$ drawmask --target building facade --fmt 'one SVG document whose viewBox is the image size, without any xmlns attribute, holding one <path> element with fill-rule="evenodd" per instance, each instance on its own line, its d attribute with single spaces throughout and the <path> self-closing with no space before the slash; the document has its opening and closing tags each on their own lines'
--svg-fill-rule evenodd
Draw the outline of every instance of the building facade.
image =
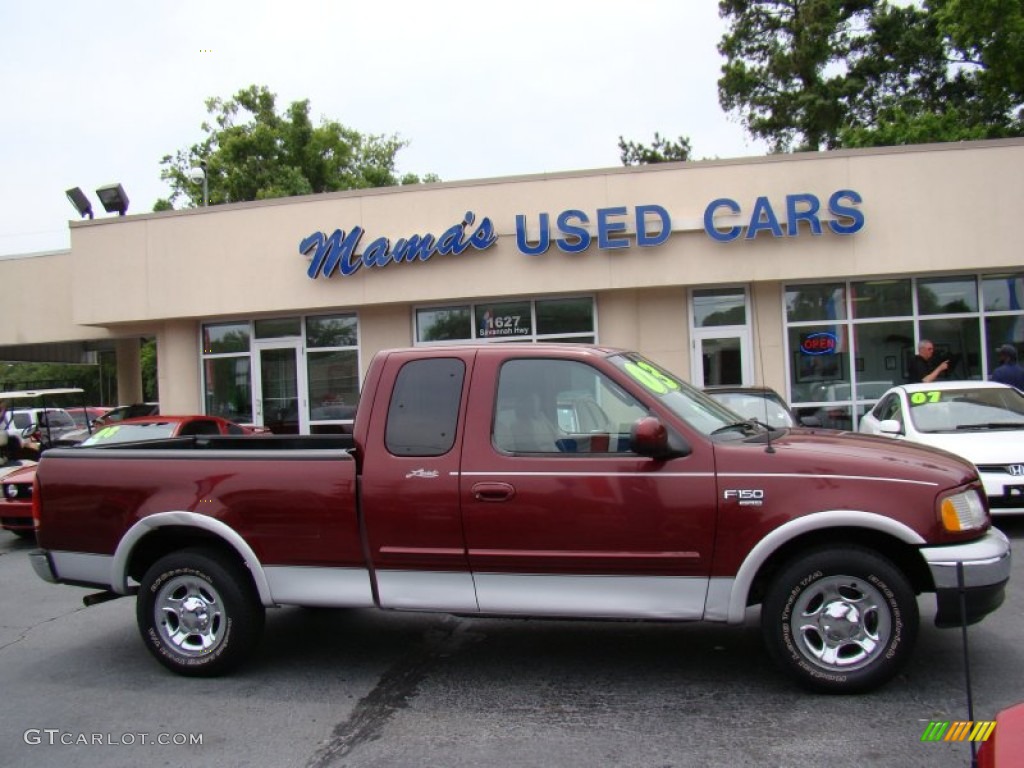
<svg viewBox="0 0 1024 768">
<path fill-rule="evenodd" d="M 851 427 L 887 386 L 906 380 L 907 366 L 923 337 L 955 357 L 954 378 L 987 379 L 999 344 L 1024 342 L 1024 275 L 1015 219 L 1024 202 L 1024 140 L 1003 140 L 683 163 L 377 189 L 73 222 L 70 252 L 0 262 L 6 284 L 48 285 L 66 301 L 42 319 L 19 305 L 1 308 L 0 355 L 21 345 L 104 340 L 116 343 L 127 399 L 138 363 L 138 338 L 157 337 L 160 403 L 164 412 L 204 412 L 301 434 L 348 429 L 365 369 L 375 351 L 395 346 L 558 340 L 636 349 L 696 384 L 766 384 L 827 426 Z"/>
</svg>

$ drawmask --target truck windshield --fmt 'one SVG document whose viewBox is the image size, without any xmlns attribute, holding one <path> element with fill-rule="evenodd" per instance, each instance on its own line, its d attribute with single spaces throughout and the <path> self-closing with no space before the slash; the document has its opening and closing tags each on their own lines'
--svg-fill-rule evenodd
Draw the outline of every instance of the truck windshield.
<svg viewBox="0 0 1024 768">
<path fill-rule="evenodd" d="M 165 438 L 173 436 L 177 424 L 162 422 L 160 423 L 128 424 L 117 424 L 105 427 L 81 443 L 83 447 Z"/>
<path fill-rule="evenodd" d="M 735 433 L 741 437 L 752 429 L 758 431 L 752 423 L 659 366 L 634 353 L 616 355 L 610 358 L 611 362 L 651 393 L 666 407 L 694 428 L 706 435 L 728 432 L 734 426 L 741 426 L 745 429 L 736 428 Z"/>
</svg>

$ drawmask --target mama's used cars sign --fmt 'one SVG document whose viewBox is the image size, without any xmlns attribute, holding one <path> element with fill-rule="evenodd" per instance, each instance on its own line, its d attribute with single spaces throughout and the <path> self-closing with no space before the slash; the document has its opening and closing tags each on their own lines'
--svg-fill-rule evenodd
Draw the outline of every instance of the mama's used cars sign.
<svg viewBox="0 0 1024 768">
<path fill-rule="evenodd" d="M 459 255 L 471 248 L 480 252 L 494 245 L 498 238 L 491 218 L 484 217 L 478 221 L 474 212 L 466 212 L 460 223 L 450 226 L 440 234 L 415 234 L 392 243 L 389 238 L 379 237 L 360 248 L 365 232 L 358 225 L 347 231 L 337 229 L 330 235 L 317 230 L 300 241 L 299 252 L 310 259 L 307 273 L 310 278 L 353 275 L 363 267 L 374 268 L 429 260 L 435 256 Z M 761 234 L 777 238 L 798 236 L 805 232 L 817 236 L 827 230 L 838 235 L 850 235 L 862 230 L 865 221 L 859 192 L 844 189 L 834 192 L 824 201 L 813 193 L 788 194 L 781 206 L 774 206 L 767 196 L 757 197 L 748 214 L 733 198 L 719 198 L 710 202 L 704 210 L 702 227 L 707 236 L 718 242 L 729 242 L 742 238 L 750 241 Z M 538 213 L 534 238 L 529 236 L 527 215 L 516 215 L 516 248 L 524 255 L 541 255 L 554 246 L 566 253 L 579 253 L 587 250 L 596 242 L 599 249 L 606 250 L 657 246 L 667 241 L 673 230 L 671 217 L 663 206 L 651 204 L 630 208 L 623 206 L 597 209 L 592 216 L 580 209 L 567 209 L 553 217 L 547 212 Z"/>
</svg>

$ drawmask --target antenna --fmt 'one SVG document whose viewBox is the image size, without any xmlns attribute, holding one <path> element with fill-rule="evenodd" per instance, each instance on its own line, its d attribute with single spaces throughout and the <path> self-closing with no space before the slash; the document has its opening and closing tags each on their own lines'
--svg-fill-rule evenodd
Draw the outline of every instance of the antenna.
<svg viewBox="0 0 1024 768">
<path fill-rule="evenodd" d="M 751 291 L 750 298 L 752 320 L 758 359 L 758 366 L 760 370 L 760 378 L 762 386 L 765 386 L 764 357 L 761 347 L 761 336 L 758 315 L 756 309 L 753 293 Z M 772 444 L 772 428 L 769 422 L 768 405 L 768 398 L 762 398 L 764 409 L 764 425 L 767 431 L 767 439 L 765 453 L 772 454 L 777 453 Z"/>
</svg>

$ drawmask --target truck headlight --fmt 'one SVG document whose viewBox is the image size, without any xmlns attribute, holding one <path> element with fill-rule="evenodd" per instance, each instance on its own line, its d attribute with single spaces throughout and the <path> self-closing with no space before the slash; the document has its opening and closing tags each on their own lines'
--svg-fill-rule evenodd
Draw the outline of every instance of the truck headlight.
<svg viewBox="0 0 1024 768">
<path fill-rule="evenodd" d="M 946 531 L 957 532 L 979 529 L 983 527 L 987 518 L 985 505 L 978 491 L 973 488 L 944 498 L 941 502 L 940 511 L 940 519 Z"/>
</svg>

